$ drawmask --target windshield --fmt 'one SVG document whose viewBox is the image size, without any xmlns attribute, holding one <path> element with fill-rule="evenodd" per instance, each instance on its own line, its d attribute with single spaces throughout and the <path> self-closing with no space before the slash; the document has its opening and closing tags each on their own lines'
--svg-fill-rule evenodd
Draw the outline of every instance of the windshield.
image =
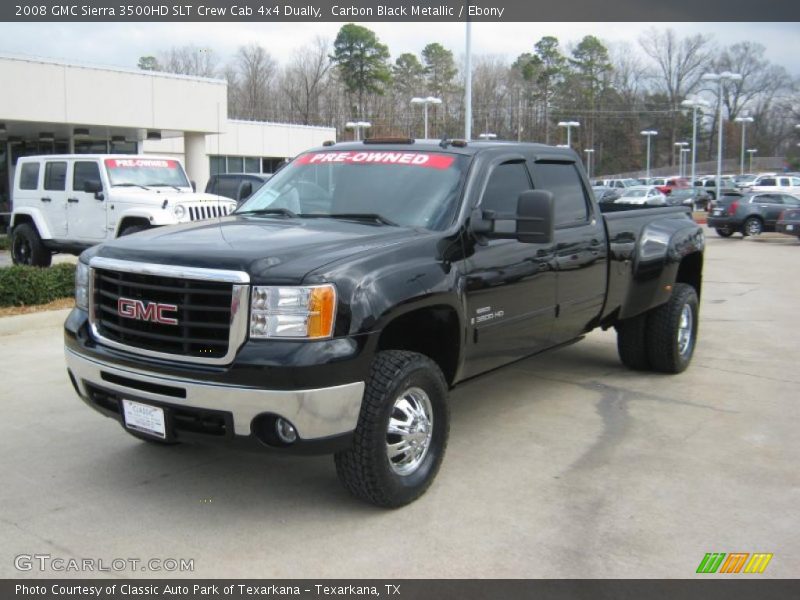
<svg viewBox="0 0 800 600">
<path fill-rule="evenodd" d="M 301 155 L 275 175 L 238 209 L 239 214 L 255 211 L 273 212 L 306 217 L 343 216 L 373 216 L 375 220 L 409 227 L 421 227 L 429 229 L 443 229 L 451 223 L 456 213 L 461 185 L 469 157 L 443 153 L 369 150 L 365 151 L 344 151 L 314 152 Z"/>
<path fill-rule="evenodd" d="M 177 187 L 190 187 L 179 161 L 174 160 L 158 159 L 136 159 L 106 159 L 105 164 L 110 184 L 114 186 L 129 186 L 152 187 L 164 186 Z"/>
</svg>

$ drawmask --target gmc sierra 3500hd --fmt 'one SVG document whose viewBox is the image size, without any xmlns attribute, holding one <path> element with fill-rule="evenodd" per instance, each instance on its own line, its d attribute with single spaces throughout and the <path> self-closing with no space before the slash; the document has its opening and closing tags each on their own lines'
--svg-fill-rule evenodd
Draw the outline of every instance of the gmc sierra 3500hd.
<svg viewBox="0 0 800 600">
<path fill-rule="evenodd" d="M 596 327 L 616 327 L 620 360 L 630 368 L 679 374 L 690 363 L 696 341 L 704 246 L 703 232 L 682 207 L 652 208 L 601 214 L 577 155 L 572 150 L 533 144 L 444 140 L 439 142 L 389 138 L 326 145 L 297 156 L 229 217 L 156 229 L 101 244 L 82 253 L 76 275 L 76 306 L 65 323 L 66 361 L 74 389 L 92 408 L 117 420 L 134 436 L 165 445 L 191 440 L 212 440 L 284 451 L 334 453 L 337 472 L 345 487 L 357 497 L 380 506 L 401 506 L 419 497 L 431 483 L 442 461 L 448 436 L 447 391 L 460 382 L 535 353 L 576 340 Z"/>
</svg>

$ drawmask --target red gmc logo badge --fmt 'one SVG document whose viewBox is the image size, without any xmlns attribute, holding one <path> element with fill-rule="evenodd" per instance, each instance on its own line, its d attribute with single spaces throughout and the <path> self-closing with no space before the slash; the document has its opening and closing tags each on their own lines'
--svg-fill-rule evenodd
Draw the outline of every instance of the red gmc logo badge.
<svg viewBox="0 0 800 600">
<path fill-rule="evenodd" d="M 178 325 L 178 319 L 166 316 L 165 313 L 177 311 L 177 306 L 173 304 L 166 304 L 151 302 L 146 303 L 140 300 L 120 297 L 117 304 L 117 311 L 120 316 L 127 318 L 169 325 Z"/>
</svg>

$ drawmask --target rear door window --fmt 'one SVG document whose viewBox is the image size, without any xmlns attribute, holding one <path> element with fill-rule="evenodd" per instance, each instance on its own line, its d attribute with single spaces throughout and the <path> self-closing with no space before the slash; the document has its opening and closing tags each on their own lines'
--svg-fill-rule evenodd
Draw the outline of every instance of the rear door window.
<svg viewBox="0 0 800 600">
<path fill-rule="evenodd" d="M 23 164 L 21 168 L 19 186 L 21 190 L 36 190 L 38 187 L 39 174 L 40 166 L 38 162 L 29 162 Z"/>
<path fill-rule="evenodd" d="M 50 191 L 66 191 L 67 162 L 58 162 L 47 162 L 45 168 L 44 185 L 44 189 Z"/>
<path fill-rule="evenodd" d="M 538 162 L 533 165 L 534 188 L 552 192 L 554 196 L 554 223 L 556 227 L 586 223 L 589 214 L 587 193 L 574 163 L 544 162 Z"/>
</svg>

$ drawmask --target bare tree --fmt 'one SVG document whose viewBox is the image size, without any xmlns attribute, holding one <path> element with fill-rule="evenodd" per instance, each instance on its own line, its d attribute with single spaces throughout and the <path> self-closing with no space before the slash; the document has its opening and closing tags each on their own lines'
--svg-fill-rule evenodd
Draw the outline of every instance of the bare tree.
<svg viewBox="0 0 800 600">
<path fill-rule="evenodd" d="M 235 66 L 239 79 L 239 92 L 241 104 L 241 117 L 252 120 L 266 120 L 271 117 L 276 118 L 277 114 L 271 114 L 271 108 L 269 104 L 270 87 L 276 74 L 277 64 L 268 52 L 261 46 L 254 43 L 247 46 L 240 47 L 235 58 Z"/>
<path fill-rule="evenodd" d="M 312 44 L 296 51 L 285 71 L 283 89 L 288 99 L 292 115 L 298 115 L 301 124 L 309 124 L 319 120 L 320 100 L 324 89 L 331 64 L 328 57 L 330 44 L 327 40 L 317 37 Z"/>
<path fill-rule="evenodd" d="M 640 37 L 639 43 L 644 52 L 655 63 L 655 70 L 652 78 L 656 92 L 664 93 L 671 111 L 671 117 L 669 121 L 670 149 L 676 140 L 680 112 L 680 104 L 683 99 L 698 88 L 702 75 L 707 71 L 712 59 L 712 49 L 710 39 L 700 34 L 679 39 L 674 30 L 668 29 L 661 31 L 650 29 Z M 669 161 L 674 164 L 673 158 Z"/>
<path fill-rule="evenodd" d="M 218 60 L 216 55 L 211 48 L 198 47 L 193 45 L 174 47 L 161 54 L 156 63 L 161 71 L 178 74 L 202 77 L 216 77 Z"/>
</svg>

